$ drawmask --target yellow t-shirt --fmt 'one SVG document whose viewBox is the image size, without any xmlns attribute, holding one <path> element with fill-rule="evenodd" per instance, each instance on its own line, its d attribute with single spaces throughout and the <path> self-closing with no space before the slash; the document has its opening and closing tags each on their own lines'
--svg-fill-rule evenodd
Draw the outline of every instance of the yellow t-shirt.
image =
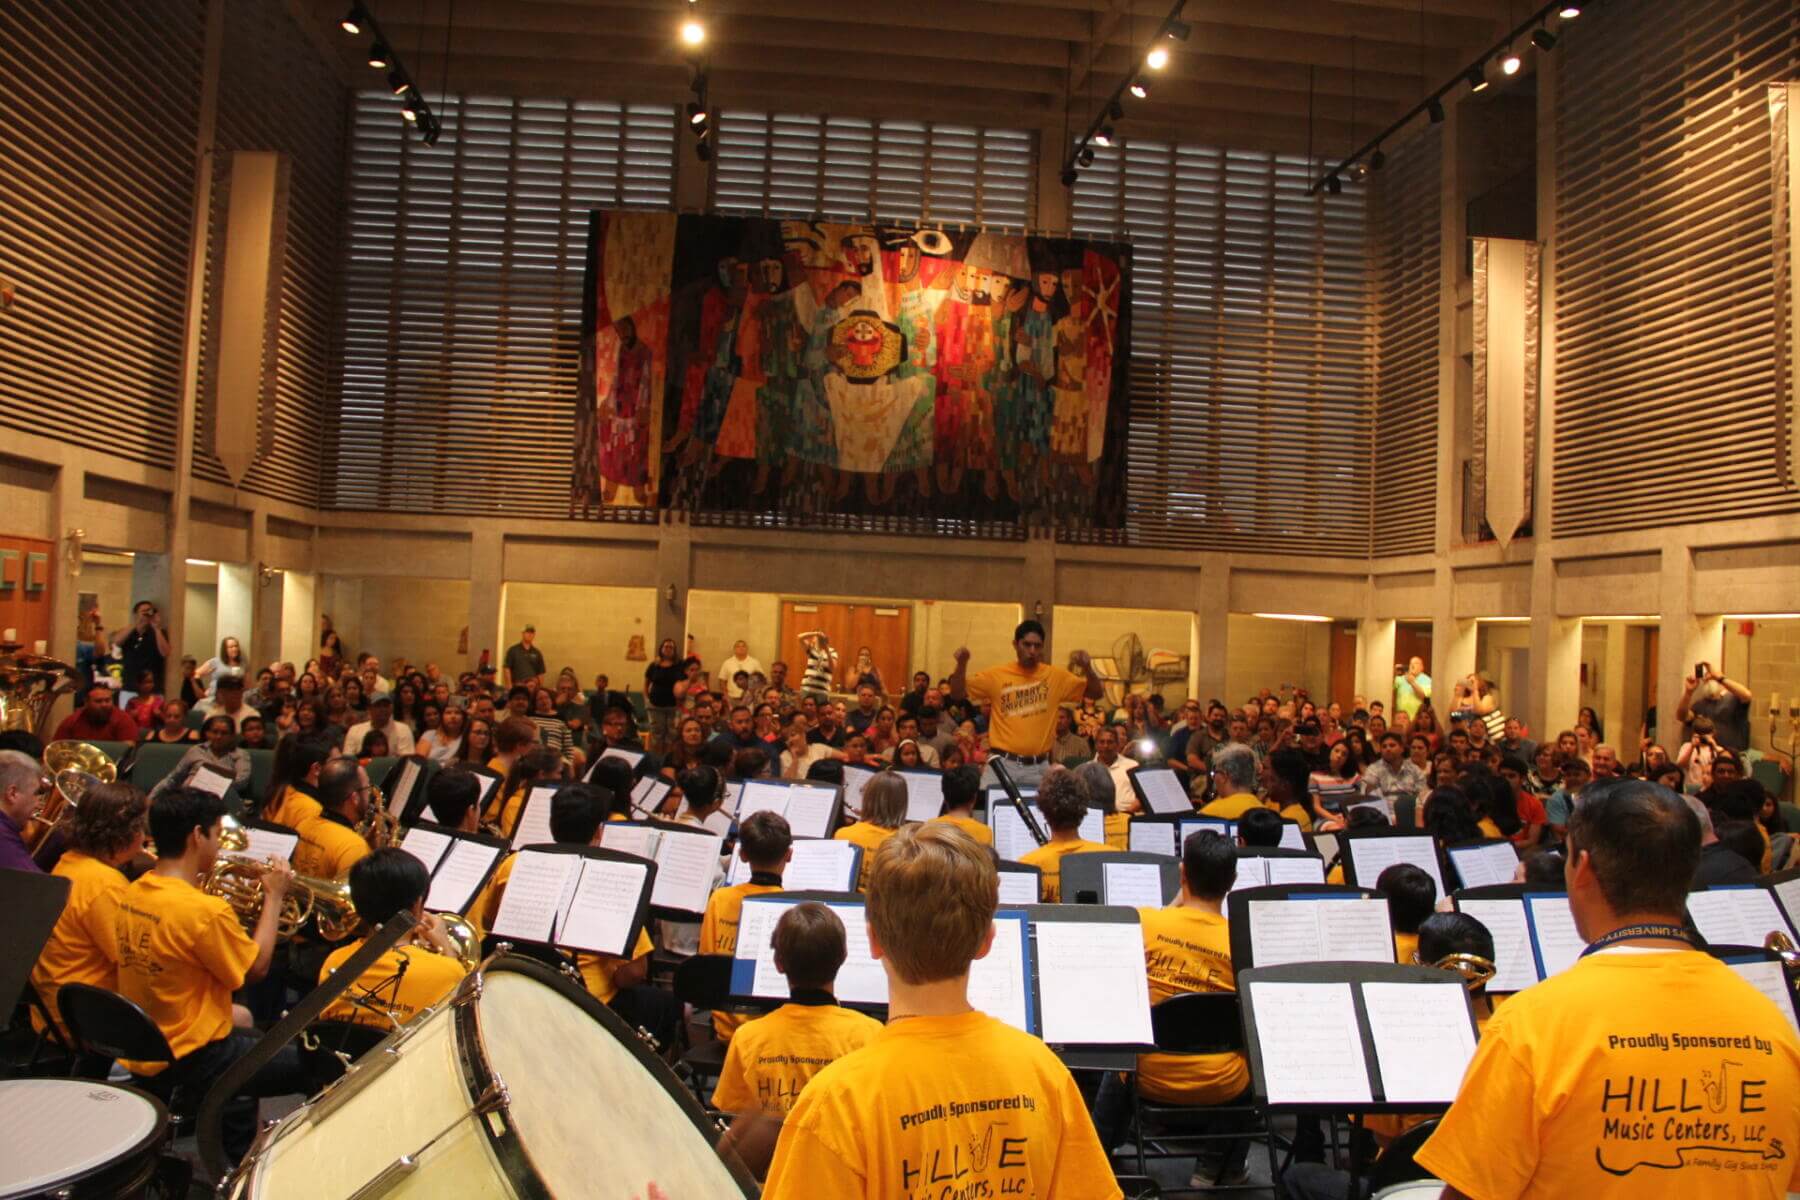
<svg viewBox="0 0 1800 1200">
<path fill-rule="evenodd" d="M 305 821 L 319 818 L 322 814 L 322 807 L 316 799 L 289 785 L 265 810 L 265 820 L 297 830 Z"/>
<path fill-rule="evenodd" d="M 114 907 L 119 896 L 130 884 L 117 868 L 73 849 L 62 854 L 52 874 L 72 881 L 67 901 L 30 975 L 31 983 L 60 1031 L 62 1024 L 56 998 L 61 986 L 74 982 L 117 992 L 117 971 L 114 961 Z M 43 1028 L 35 1009 L 32 1014 L 34 1030 Z"/>
<path fill-rule="evenodd" d="M 837 830 L 833 840 L 844 840 L 862 848 L 863 852 L 859 868 L 857 886 L 858 891 L 865 890 L 873 856 L 877 848 L 897 831 L 864 820 Z"/>
<path fill-rule="evenodd" d="M 1280 809 L 1279 814 L 1284 820 L 1291 820 L 1297 822 L 1303 832 L 1311 832 L 1313 828 L 1313 816 L 1303 805 L 1291 804 L 1284 808 Z"/>
<path fill-rule="evenodd" d="M 127 886 L 116 898 L 113 947 L 118 974 L 118 992 L 144 1009 L 163 1033 L 177 1059 L 228 1035 L 232 1028 L 231 994 L 241 986 L 258 956 L 257 944 L 246 934 L 230 904 L 183 880 L 151 871 Z M 158 1074 L 167 1064 L 125 1061 L 123 1065 L 135 1074 Z"/>
<path fill-rule="evenodd" d="M 383 1008 L 402 1024 L 408 1023 L 422 1011 L 440 1002 L 460 985 L 467 972 L 459 960 L 418 945 L 408 945 L 389 950 L 321 1014 L 321 1019 L 342 1021 L 385 1028 L 390 1024 L 379 1014 L 345 999 L 349 996 L 364 997 Z M 332 952 L 323 962 L 318 982 L 322 983 L 362 946 L 365 939 L 357 939 Z"/>
<path fill-rule="evenodd" d="M 1026 853 L 1020 857 L 1019 862 L 1040 868 L 1043 901 L 1047 903 L 1060 903 L 1060 863 L 1065 854 L 1109 851 L 1109 846 L 1077 839 L 1072 841 L 1062 842 L 1053 841 Z"/>
<path fill-rule="evenodd" d="M 981 671 L 967 678 L 967 694 L 974 703 L 991 705 L 989 743 L 993 749 L 1029 758 L 1047 754 L 1054 743 L 1055 713 L 1061 704 L 1078 702 L 1086 691 L 1087 682 L 1061 667 L 1040 663 L 1035 672 L 1027 674 L 1015 661 Z"/>
<path fill-rule="evenodd" d="M 780 884 L 743 883 L 717 889 L 710 895 L 698 937 L 697 953 L 732 956 L 735 952 L 744 898 L 750 896 L 782 891 Z M 751 1019 L 750 1014 L 714 1012 L 713 1017 L 715 1035 L 721 1040 L 730 1040 L 736 1031 Z"/>
<path fill-rule="evenodd" d="M 1484 837 L 1492 839 L 1502 839 L 1504 835 L 1497 824 L 1489 816 L 1482 816 L 1478 822 L 1478 827 Z"/>
<path fill-rule="evenodd" d="M 488 805 L 488 814 L 484 819 L 490 821 L 497 820 L 501 836 L 511 838 L 515 833 L 524 803 L 531 789 L 530 785 L 524 785 L 506 798 L 503 805 L 497 800 Z"/>
<path fill-rule="evenodd" d="M 1107 813 L 1104 818 L 1104 836 L 1108 848 L 1117 851 L 1129 851 L 1129 826 L 1131 818 L 1130 814 L 1120 813 Z"/>
<path fill-rule="evenodd" d="M 1416 1160 L 1439 1179 L 1478 1199 L 1523 1198 L 1775 1200 L 1800 1187 L 1800 1038 L 1777 1008 L 1724 964 L 1699 951 L 1597 952 L 1510 999 L 1490 1020 L 1453 1105 Z"/>
<path fill-rule="evenodd" d="M 944 815 L 933 819 L 950 823 L 969 835 L 983 847 L 993 845 L 993 831 L 985 824 L 972 818 L 958 815 Z"/>
<path fill-rule="evenodd" d="M 977 1011 L 953 1016 L 919 1016 L 891 1023 L 863 1048 L 832 1063 L 810 1081 L 784 1123 L 763 1194 L 764 1200 L 911 1200 L 919 1196 L 1018 1197 L 1118 1200 L 1122 1195 L 1070 1073 L 1042 1041 Z"/>
<path fill-rule="evenodd" d="M 482 930 L 491 930 L 500 907 L 505 888 L 517 858 L 517 852 L 513 852 L 502 861 L 480 895 L 471 906 L 469 918 Z M 576 952 L 574 958 L 588 990 L 603 1002 L 609 1003 L 618 990 L 612 975 L 625 960 L 615 957 Z M 654 945 L 645 931 L 641 929 L 630 959 L 635 960 L 653 952 Z"/>
<path fill-rule="evenodd" d="M 1413 965 L 1418 948 L 1419 937 L 1417 933 L 1408 933 L 1396 931 L 1394 935 L 1396 963 L 1403 965 Z"/>
<path fill-rule="evenodd" d="M 338 820 L 322 815 L 305 822 L 295 830 L 300 837 L 292 855 L 292 867 L 296 874 L 324 880 L 341 880 L 347 877 L 350 868 L 371 852 L 367 843 L 354 829 Z"/>
<path fill-rule="evenodd" d="M 1236 821 L 1247 812 L 1265 806 L 1258 797 L 1250 793 L 1236 793 L 1216 798 L 1201 808 L 1199 816 Z"/>
<path fill-rule="evenodd" d="M 1235 973 L 1231 958 L 1228 923 L 1224 916 L 1185 906 L 1140 910 L 1151 1003 L 1156 1004 L 1174 995 L 1201 992 L 1235 992 Z M 1240 1053 L 1212 1054 L 1153 1054 L 1138 1057 L 1138 1085 L 1142 1095 L 1159 1102 L 1201 1105 L 1226 1103 L 1240 1096 L 1250 1079 L 1246 1058 Z"/>
<path fill-rule="evenodd" d="M 732 1113 L 758 1111 L 780 1117 L 791 1111 L 805 1085 L 829 1064 L 867 1044 L 881 1032 L 882 1024 L 863 1014 L 834 1005 L 807 1005 L 790 1003 L 743 1025 L 731 1041 L 712 1099 L 713 1107 Z"/>
</svg>

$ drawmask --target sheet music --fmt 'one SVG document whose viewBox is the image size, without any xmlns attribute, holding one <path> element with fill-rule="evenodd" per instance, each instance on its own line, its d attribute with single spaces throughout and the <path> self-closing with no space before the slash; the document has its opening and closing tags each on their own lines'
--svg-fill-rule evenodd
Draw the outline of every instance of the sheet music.
<svg viewBox="0 0 1800 1200">
<path fill-rule="evenodd" d="M 861 809 L 861 796 L 866 785 L 876 776 L 877 772 L 858 766 L 846 764 L 844 770 L 843 796 L 847 810 L 860 819 Z"/>
<path fill-rule="evenodd" d="M 555 841 L 550 828 L 550 810 L 553 796 L 559 785 L 549 784 L 536 784 L 531 786 L 511 839 L 512 846 L 517 849 L 534 845 L 551 844 Z"/>
<path fill-rule="evenodd" d="M 424 865 L 428 873 L 434 872 L 455 839 L 445 833 L 435 830 L 420 828 L 414 828 L 408 831 L 398 847 L 414 857 Z"/>
<path fill-rule="evenodd" d="M 624 956 L 630 948 L 627 941 L 639 904 L 648 870 L 646 864 L 582 858 L 567 855 L 578 860 L 582 867 L 557 939 L 557 944 L 597 953 Z"/>
<path fill-rule="evenodd" d="M 1792 991 L 1787 983 L 1782 964 L 1778 962 L 1762 961 L 1728 962 L 1729 966 L 1767 998 L 1771 1000 L 1795 1029 L 1800 1032 L 1800 1021 L 1796 1020 Z"/>
<path fill-rule="evenodd" d="M 1236 861 L 1236 876 L 1230 890 L 1235 891 L 1240 889 L 1266 886 L 1268 882 L 1268 870 L 1263 857 L 1241 853 Z"/>
<path fill-rule="evenodd" d="M 830 836 L 832 818 L 837 802 L 837 788 L 805 785 L 796 785 L 789 788 L 785 814 L 794 838 L 826 838 Z"/>
<path fill-rule="evenodd" d="M 1800 876 L 1774 885 L 1773 890 L 1791 926 L 1800 930 Z"/>
<path fill-rule="evenodd" d="M 1366 899 L 1251 901 L 1250 910 L 1252 961 L 1259 967 L 1319 961 L 1353 961 L 1393 963 L 1395 950 L 1385 901 Z"/>
<path fill-rule="evenodd" d="M 1153 821 L 1133 820 L 1128 825 L 1128 849 L 1136 853 L 1154 853 L 1178 857 L 1180 852 L 1177 836 L 1178 828 L 1174 823 Z"/>
<path fill-rule="evenodd" d="M 727 780 L 724 784 L 720 810 L 730 818 L 735 821 L 738 808 L 745 784 L 744 780 Z"/>
<path fill-rule="evenodd" d="M 554 942 L 556 923 L 566 907 L 569 893 L 573 890 L 583 859 L 574 853 L 520 852 L 512 865 L 491 934 L 540 942 Z"/>
<path fill-rule="evenodd" d="M 989 809 L 989 823 L 994 835 L 994 847 L 1001 860 L 1019 862 L 1025 854 L 1038 848 L 1038 844 L 1029 832 L 1022 819 L 1009 803 L 1003 802 Z"/>
<path fill-rule="evenodd" d="M 1163 894 L 1161 866 L 1149 863 L 1105 863 L 1103 867 L 1102 902 L 1107 905 L 1126 906 L 1142 908 L 1163 908 L 1169 901 Z"/>
<path fill-rule="evenodd" d="M 1540 957 L 1541 974 L 1545 979 L 1575 964 L 1587 945 L 1577 930 L 1567 896 L 1559 894 L 1526 895 L 1525 901 L 1535 949 Z"/>
<path fill-rule="evenodd" d="M 645 753 L 622 747 L 609 747 L 600 754 L 596 762 L 611 759 L 622 761 L 629 767 L 635 770 L 639 763 L 646 757 Z"/>
<path fill-rule="evenodd" d="M 755 965 L 750 994 L 756 996 L 772 995 L 781 998 L 787 997 L 786 978 L 774 969 L 770 940 L 779 916 L 798 902 L 768 900 L 753 897 L 747 898 L 741 909 L 739 933 L 734 952 L 735 958 L 752 960 Z"/>
<path fill-rule="evenodd" d="M 1729 887 L 1689 894 L 1687 908 L 1695 926 L 1710 945 L 1762 946 L 1769 933 L 1775 931 L 1794 936 L 1770 891 L 1760 887 Z"/>
<path fill-rule="evenodd" d="M 1365 1104 L 1373 1101 L 1350 983 L 1293 983 L 1250 981 L 1249 990 L 1269 1103 L 1278 1104 Z"/>
<path fill-rule="evenodd" d="M 1355 870 L 1355 878 L 1359 886 L 1374 888 L 1381 872 L 1390 866 L 1400 863 L 1408 863 L 1419 867 L 1433 878 L 1439 899 L 1447 894 L 1438 862 L 1434 840 L 1428 835 L 1353 838 L 1348 840 L 1349 851 Z"/>
<path fill-rule="evenodd" d="M 701 826 L 723 838 L 730 836 L 733 826 L 733 822 L 730 816 L 722 810 L 718 810 L 701 819 Z"/>
<path fill-rule="evenodd" d="M 1179 834 L 1176 853 L 1179 855 L 1187 840 L 1193 833 L 1208 829 L 1231 841 L 1236 841 L 1236 822 L 1217 818 L 1182 819 L 1179 823 Z"/>
<path fill-rule="evenodd" d="M 1509 841 L 1475 846 L 1451 847 L 1447 851 L 1463 888 L 1512 883 L 1519 859 L 1516 850 Z"/>
<path fill-rule="evenodd" d="M 247 843 L 246 850 L 236 857 L 259 861 L 273 858 L 283 861 L 290 861 L 299 839 L 297 834 L 245 826 L 243 830 Z"/>
<path fill-rule="evenodd" d="M 1193 812 L 1193 803 L 1172 768 L 1139 768 L 1133 776 L 1142 790 L 1147 806 L 1152 813 L 1164 815 Z"/>
<path fill-rule="evenodd" d="M 652 816 L 657 812 L 673 789 L 672 784 L 656 776 L 646 776 L 638 781 L 632 789 L 631 798 L 633 806 L 645 816 Z"/>
<path fill-rule="evenodd" d="M 971 963 L 968 987 L 968 1000 L 972 1007 L 1027 1033 L 1031 1033 L 1025 956 L 1025 920 L 1022 915 L 1010 917 L 1000 915 L 993 922 L 995 934 L 989 954 Z"/>
<path fill-rule="evenodd" d="M 1518 899 L 1458 900 L 1458 910 L 1481 922 L 1494 939 L 1496 975 L 1488 985 L 1488 992 L 1507 993 L 1521 991 L 1539 981 L 1524 902 Z"/>
<path fill-rule="evenodd" d="M 428 911 L 465 913 L 477 894 L 501 849 L 485 843 L 463 839 L 455 839 L 435 872 L 426 903 Z M 408 843 L 418 834 L 416 830 L 408 836 Z"/>
<path fill-rule="evenodd" d="M 1279 847 L 1293 850 L 1308 851 L 1303 833 L 1298 822 L 1283 821 Z"/>
<path fill-rule="evenodd" d="M 854 890 L 857 849 L 851 842 L 833 840 L 806 840 L 793 842 L 793 856 L 783 871 L 783 885 L 787 890 L 844 892 Z M 745 881 L 749 876 L 747 863 Z"/>
<path fill-rule="evenodd" d="M 210 763 L 201 762 L 190 772 L 185 786 L 196 789 L 217 797 L 223 798 L 235 782 L 235 776 Z"/>
<path fill-rule="evenodd" d="M 1051 1044 L 1087 1044 L 1154 1043 L 1141 926 L 1136 922 L 1042 921 L 1035 928 L 1041 1016 L 1040 1037 Z"/>
<path fill-rule="evenodd" d="M 906 784 L 908 799 L 906 820 L 910 822 L 923 822 L 931 820 L 940 815 L 943 805 L 942 775 L 907 770 L 898 772 Z"/>
<path fill-rule="evenodd" d="M 1106 814 L 1098 809 L 1090 809 L 1079 824 L 1078 835 L 1083 840 L 1102 845 L 1106 845 L 1105 820 Z"/>
<path fill-rule="evenodd" d="M 751 815 L 758 811 L 768 810 L 785 815 L 788 801 L 789 788 L 786 784 L 764 780 L 752 779 L 745 782 L 739 802 L 738 819 L 740 824 Z"/>
<path fill-rule="evenodd" d="M 1338 856 L 1339 850 L 1338 838 L 1334 834 L 1322 833 L 1314 833 L 1313 838 L 1314 848 L 1321 857 L 1322 862 L 1329 863 Z"/>
<path fill-rule="evenodd" d="M 999 886 L 998 901 L 1001 907 L 1019 904 L 1038 904 L 1041 899 L 1041 876 L 1036 872 L 1003 870 L 998 873 Z"/>
<path fill-rule="evenodd" d="M 865 916 L 861 904 L 833 903 L 827 905 L 843 922 L 846 934 L 847 957 L 837 976 L 834 991 L 841 1003 L 886 1004 L 888 997 L 885 971 L 870 953 Z M 789 993 L 786 977 L 775 967 L 771 937 L 781 915 L 800 901 L 769 900 L 751 897 L 743 905 L 736 957 L 755 959 L 751 994 L 758 997 L 786 999 Z"/>
<path fill-rule="evenodd" d="M 1291 884 L 1323 884 L 1325 880 L 1323 860 L 1311 856 L 1303 857 L 1278 857 L 1264 858 L 1270 885 Z"/>
<path fill-rule="evenodd" d="M 420 777 L 421 765 L 417 760 L 409 757 L 402 760 L 400 764 L 400 775 L 392 794 L 388 797 L 387 812 L 397 820 L 402 816 Z"/>
<path fill-rule="evenodd" d="M 702 914 L 718 874 L 718 864 L 723 838 L 713 833 L 681 833 L 669 831 L 662 834 L 654 856 L 658 867 L 653 886 L 652 901 L 655 906 Z"/>
<path fill-rule="evenodd" d="M 649 859 L 656 858 L 657 842 L 663 832 L 645 825 L 617 822 L 607 822 L 602 825 L 600 831 L 600 843 L 606 849 L 630 854 Z"/>
<path fill-rule="evenodd" d="M 475 772 L 478 783 L 479 793 L 475 807 L 479 811 L 485 808 L 494 790 L 502 782 L 496 775 L 479 772 Z"/>
<path fill-rule="evenodd" d="M 1457 984 L 1430 984 L 1395 982 L 1365 982 L 1360 985 L 1387 1102 L 1449 1103 L 1454 1100 L 1476 1045 L 1465 988 Z"/>
</svg>

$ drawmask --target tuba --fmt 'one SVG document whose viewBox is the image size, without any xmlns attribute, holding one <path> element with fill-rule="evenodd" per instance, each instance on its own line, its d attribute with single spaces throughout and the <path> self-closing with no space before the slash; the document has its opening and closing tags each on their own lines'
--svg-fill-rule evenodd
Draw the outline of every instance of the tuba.
<svg viewBox="0 0 1800 1200">
<path fill-rule="evenodd" d="M 79 808 L 81 800 L 92 787 L 117 781 L 117 766 L 106 753 L 90 743 L 74 740 L 53 741 L 45 750 L 43 761 L 52 778 L 52 792 L 22 832 L 27 848 L 36 849 L 54 829 Z"/>
<path fill-rule="evenodd" d="M 21 653 L 22 644 L 15 642 L 0 643 L 0 731 L 21 730 L 42 736 L 51 708 L 60 696 L 75 689 L 77 677 L 74 668 L 60 660 L 37 654 Z"/>
<path fill-rule="evenodd" d="M 1434 968 L 1453 972 L 1462 976 L 1465 988 L 1470 992 L 1476 991 L 1492 980 L 1498 972 L 1495 964 L 1487 959 L 1473 954 L 1457 952 L 1449 954 L 1432 964 Z"/>
<path fill-rule="evenodd" d="M 458 914 L 448 912 L 436 914 L 444 926 L 444 932 L 457 951 L 456 958 L 466 969 L 473 970 L 479 961 L 480 953 L 480 939 L 472 923 Z"/>
</svg>

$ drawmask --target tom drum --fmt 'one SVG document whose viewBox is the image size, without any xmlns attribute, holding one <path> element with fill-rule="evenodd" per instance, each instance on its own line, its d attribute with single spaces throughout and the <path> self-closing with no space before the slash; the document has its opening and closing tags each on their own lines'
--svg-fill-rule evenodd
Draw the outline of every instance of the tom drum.
<svg viewBox="0 0 1800 1200">
<path fill-rule="evenodd" d="M 165 1106 L 148 1095 L 126 1087 L 75 1079 L 21 1079 L 0 1082 L 0 1129 L 5 1129 L 5 1147 L 0 1153 L 0 1200 L 47 1196 L 75 1200 L 139 1196 L 155 1173 L 158 1154 L 168 1134 L 169 1122 Z"/>
</svg>

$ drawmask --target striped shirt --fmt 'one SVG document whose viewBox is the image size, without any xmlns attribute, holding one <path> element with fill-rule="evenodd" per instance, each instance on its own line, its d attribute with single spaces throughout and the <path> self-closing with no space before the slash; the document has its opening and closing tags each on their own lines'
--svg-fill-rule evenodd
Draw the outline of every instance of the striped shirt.
<svg viewBox="0 0 1800 1200">
<path fill-rule="evenodd" d="M 832 668 L 836 653 L 828 647 L 820 649 L 809 649 L 806 669 L 803 676 L 802 692 L 823 694 L 829 692 L 832 679 Z"/>
</svg>

